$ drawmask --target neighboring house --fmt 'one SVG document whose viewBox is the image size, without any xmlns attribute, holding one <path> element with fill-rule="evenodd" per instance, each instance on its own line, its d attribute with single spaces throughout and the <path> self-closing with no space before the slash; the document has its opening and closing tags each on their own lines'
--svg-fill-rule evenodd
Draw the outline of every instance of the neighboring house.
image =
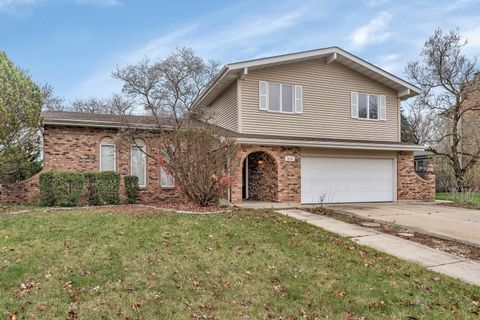
<svg viewBox="0 0 480 320">
<path fill-rule="evenodd" d="M 413 152 L 424 150 L 421 146 L 400 143 L 400 101 L 418 94 L 419 89 L 395 76 L 337 47 L 321 49 L 235 63 L 224 66 L 195 104 L 211 111 L 211 122 L 231 131 L 240 147 L 241 164 L 228 196 L 233 203 L 245 201 L 258 201 L 296 203 L 375 202 L 393 202 L 399 200 L 417 200 L 434 199 L 435 179 L 430 167 L 425 179 L 418 176 L 414 169 Z M 118 117 L 61 113 L 45 113 L 45 171 L 96 171 L 113 168 L 123 175 L 134 174 L 139 176 L 144 185 L 141 192 L 141 202 L 162 201 L 176 197 L 173 182 L 156 164 L 155 159 L 147 159 L 135 150 L 135 145 L 114 141 L 115 133 L 124 126 Z M 149 126 L 149 117 L 136 117 L 137 124 Z M 143 147 L 151 150 L 156 147 L 143 141 Z"/>
</svg>

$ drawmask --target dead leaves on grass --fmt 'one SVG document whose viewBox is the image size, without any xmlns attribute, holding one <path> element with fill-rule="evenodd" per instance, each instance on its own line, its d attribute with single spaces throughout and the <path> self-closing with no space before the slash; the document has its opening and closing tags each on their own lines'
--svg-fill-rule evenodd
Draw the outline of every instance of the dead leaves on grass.
<svg viewBox="0 0 480 320">
<path fill-rule="evenodd" d="M 23 297 L 29 294 L 34 291 L 38 291 L 41 289 L 40 282 L 36 280 L 27 280 L 18 287 L 13 289 L 13 292 L 16 297 Z"/>
<path fill-rule="evenodd" d="M 77 304 L 79 300 L 79 294 L 77 289 L 73 287 L 72 281 L 65 282 L 64 289 L 68 292 L 71 302 L 69 305 L 68 318 L 68 320 L 74 320 L 78 319 L 78 315 L 75 310 L 77 308 Z"/>
</svg>

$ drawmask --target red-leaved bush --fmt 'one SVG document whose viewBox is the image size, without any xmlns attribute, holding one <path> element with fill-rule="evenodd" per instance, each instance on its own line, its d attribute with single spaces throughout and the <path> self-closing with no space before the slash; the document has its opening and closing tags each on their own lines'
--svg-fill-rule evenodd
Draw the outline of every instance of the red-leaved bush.
<svg viewBox="0 0 480 320">
<path fill-rule="evenodd" d="M 207 126 L 203 126 L 175 131 L 166 133 L 159 137 L 159 152 L 157 156 L 158 164 L 169 174 L 174 178 L 176 189 L 189 200 L 201 206 L 216 205 L 220 198 L 227 196 L 228 189 L 233 180 L 233 175 L 237 169 L 237 147 L 233 140 L 219 135 L 218 129 Z"/>
</svg>

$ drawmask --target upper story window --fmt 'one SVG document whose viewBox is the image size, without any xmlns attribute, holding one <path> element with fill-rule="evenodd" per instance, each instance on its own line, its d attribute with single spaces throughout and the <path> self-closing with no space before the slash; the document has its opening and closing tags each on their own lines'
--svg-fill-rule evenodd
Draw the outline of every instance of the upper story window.
<svg viewBox="0 0 480 320">
<path fill-rule="evenodd" d="M 362 93 L 355 92 L 351 92 L 351 114 L 352 118 L 364 119 L 377 120 L 386 120 L 386 96 L 382 95 L 377 95 Z"/>
<path fill-rule="evenodd" d="M 131 175 L 137 176 L 139 180 L 139 187 L 146 187 L 146 146 L 144 142 L 138 139 L 131 147 Z"/>
<path fill-rule="evenodd" d="M 263 81 L 259 81 L 259 110 L 263 110 L 275 112 L 292 113 L 302 113 L 302 107 L 303 109 L 302 100 L 303 90 L 302 86 Z"/>
<path fill-rule="evenodd" d="M 100 140 L 100 151 L 99 149 L 100 154 L 100 171 L 115 171 L 115 159 L 116 161 L 115 152 L 115 146 L 114 141 L 111 137 L 106 137 Z"/>
</svg>

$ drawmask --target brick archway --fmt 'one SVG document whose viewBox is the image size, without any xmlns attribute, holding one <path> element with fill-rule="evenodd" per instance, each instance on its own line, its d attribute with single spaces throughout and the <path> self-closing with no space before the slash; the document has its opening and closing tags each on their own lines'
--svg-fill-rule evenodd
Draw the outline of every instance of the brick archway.
<svg viewBox="0 0 480 320">
<path fill-rule="evenodd" d="M 257 152 L 263 152 L 274 160 L 276 171 L 276 188 L 274 184 L 274 190 L 276 190 L 276 194 L 274 198 L 276 202 L 293 203 L 300 203 L 300 157 L 301 159 L 300 149 L 295 147 L 271 146 L 247 145 L 240 145 L 240 150 L 238 156 L 238 169 L 236 174 L 234 175 L 230 193 L 230 199 L 233 204 L 241 204 L 243 200 L 243 180 L 244 168 L 243 163 L 247 156 Z M 293 161 L 286 161 L 287 156 L 294 159 Z M 265 202 L 270 200 L 261 200 Z"/>
<path fill-rule="evenodd" d="M 247 153 L 242 162 L 242 199 L 256 201 L 278 202 L 278 163 L 274 156 L 263 150 L 258 150 Z"/>
</svg>

